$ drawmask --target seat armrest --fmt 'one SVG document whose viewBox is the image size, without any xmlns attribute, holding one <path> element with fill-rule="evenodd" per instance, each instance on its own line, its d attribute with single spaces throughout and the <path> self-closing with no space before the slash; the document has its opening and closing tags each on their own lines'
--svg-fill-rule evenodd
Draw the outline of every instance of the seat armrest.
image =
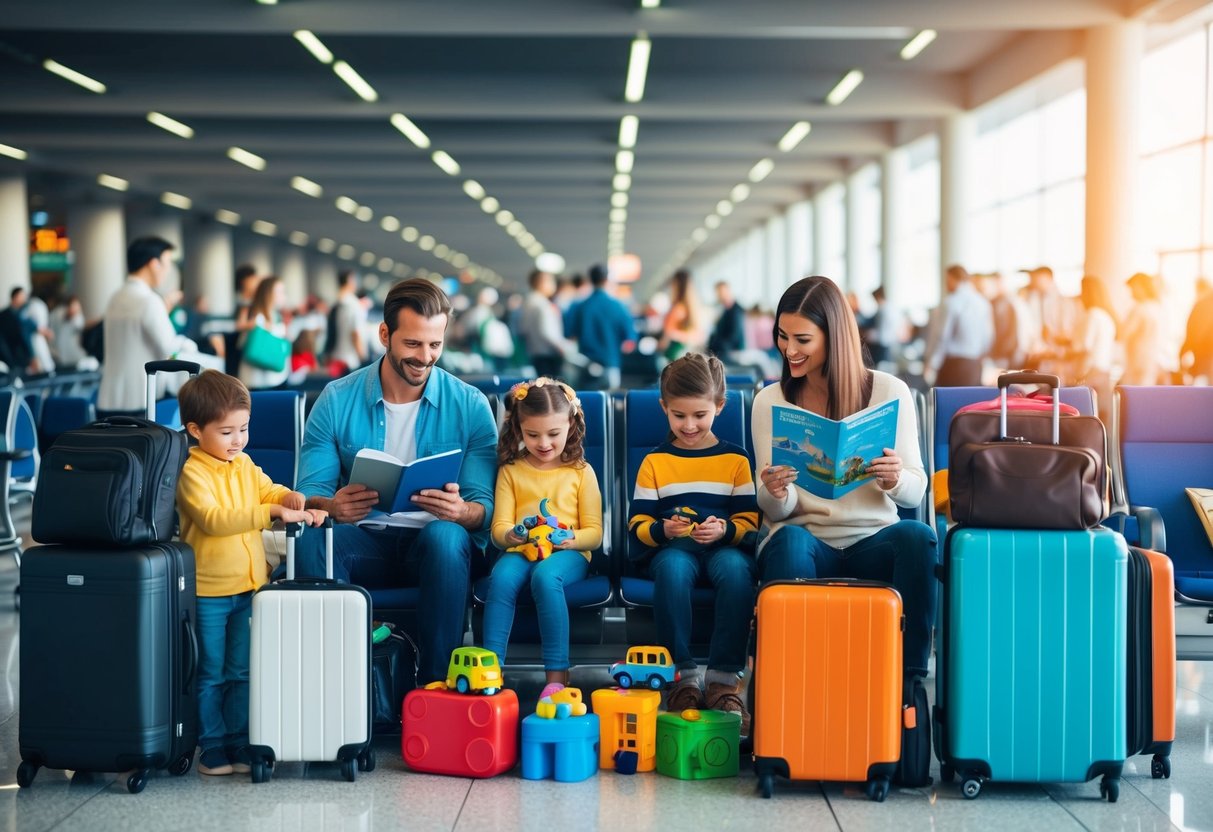
<svg viewBox="0 0 1213 832">
<path fill-rule="evenodd" d="M 32 449 L 16 449 L 8 451 L 0 451 L 0 461 L 7 461 L 12 462 L 29 458 L 32 454 Z"/>
<path fill-rule="evenodd" d="M 1102 522 L 1104 526 L 1122 534 L 1130 544 L 1162 553 L 1166 553 L 1166 538 L 1163 518 L 1156 508 L 1145 506 L 1132 506 L 1127 513 L 1119 512 L 1111 515 Z"/>
</svg>

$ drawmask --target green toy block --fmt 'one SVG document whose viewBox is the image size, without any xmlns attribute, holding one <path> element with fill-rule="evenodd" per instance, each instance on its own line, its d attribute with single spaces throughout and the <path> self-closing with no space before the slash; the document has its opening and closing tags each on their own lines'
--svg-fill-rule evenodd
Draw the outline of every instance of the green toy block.
<svg viewBox="0 0 1213 832">
<path fill-rule="evenodd" d="M 739 742 L 741 718 L 739 714 L 708 710 L 657 714 L 657 769 L 660 774 L 683 780 L 696 780 L 737 776 L 739 766 Z"/>
</svg>

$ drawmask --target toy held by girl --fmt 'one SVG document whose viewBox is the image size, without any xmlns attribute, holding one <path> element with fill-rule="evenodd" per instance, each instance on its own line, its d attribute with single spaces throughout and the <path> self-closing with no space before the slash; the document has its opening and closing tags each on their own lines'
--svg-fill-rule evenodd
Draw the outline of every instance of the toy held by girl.
<svg viewBox="0 0 1213 832">
<path fill-rule="evenodd" d="M 726 402 L 724 365 L 714 356 L 690 352 L 666 366 L 661 375 L 661 405 L 670 423 L 669 437 L 645 457 L 638 469 L 629 525 L 632 556 L 644 562 L 654 582 L 654 609 L 659 643 L 670 650 L 681 677 L 667 695 L 669 712 L 705 708 L 736 713 L 742 717 L 742 733 L 748 735 L 749 723 L 739 676 L 746 665 L 746 648 L 756 591 L 756 569 L 751 543 L 758 524 L 756 493 L 749 461 L 742 447 L 717 439 L 711 429 Z M 707 583 L 716 589 L 715 620 L 706 675 L 698 667 L 690 650 L 692 588 Z"/>
<path fill-rule="evenodd" d="M 587 577 L 591 551 L 601 545 L 603 533 L 601 492 L 594 472 L 584 458 L 585 419 L 579 399 L 568 384 L 544 377 L 515 386 L 506 395 L 507 414 L 498 443 L 499 468 L 491 533 L 494 544 L 503 551 L 492 570 L 484 617 L 484 645 L 504 661 L 519 593 L 529 585 L 537 612 L 547 683 L 540 696 L 546 698 L 569 683 L 569 617 L 563 587 Z M 559 517 L 570 534 L 558 543 L 549 539 L 550 555 L 532 561 L 520 550 L 529 540 L 515 528 L 537 505 L 545 516 Z"/>
</svg>

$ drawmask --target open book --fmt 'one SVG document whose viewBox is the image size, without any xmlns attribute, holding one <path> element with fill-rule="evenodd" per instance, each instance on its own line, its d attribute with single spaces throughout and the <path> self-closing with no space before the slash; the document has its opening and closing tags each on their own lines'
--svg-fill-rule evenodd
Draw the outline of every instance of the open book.
<svg viewBox="0 0 1213 832">
<path fill-rule="evenodd" d="M 388 453 L 372 449 L 362 449 L 356 455 L 348 482 L 364 485 L 378 492 L 379 500 L 374 509 L 390 514 L 424 510 L 412 501 L 411 496 L 424 489 L 441 489 L 447 484 L 458 480 L 463 451 L 456 449 L 417 459 L 407 464 Z"/>
<path fill-rule="evenodd" d="M 835 499 L 849 492 L 872 477 L 864 471 L 870 462 L 883 454 L 883 449 L 895 447 L 899 401 L 894 399 L 857 412 L 838 422 L 793 406 L 772 406 L 772 464 L 791 466 L 797 473 L 795 484 L 811 494 L 827 499 Z"/>
</svg>

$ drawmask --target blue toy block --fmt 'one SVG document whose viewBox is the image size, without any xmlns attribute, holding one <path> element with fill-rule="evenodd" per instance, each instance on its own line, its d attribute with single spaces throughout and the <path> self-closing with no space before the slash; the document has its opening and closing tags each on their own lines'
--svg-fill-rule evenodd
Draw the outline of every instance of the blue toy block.
<svg viewBox="0 0 1213 832">
<path fill-rule="evenodd" d="M 561 782 L 579 782 L 592 776 L 598 768 L 599 717 L 593 714 L 563 719 L 548 719 L 532 714 L 522 720 L 521 774 L 524 779 L 534 780 L 551 779 Z"/>
</svg>

